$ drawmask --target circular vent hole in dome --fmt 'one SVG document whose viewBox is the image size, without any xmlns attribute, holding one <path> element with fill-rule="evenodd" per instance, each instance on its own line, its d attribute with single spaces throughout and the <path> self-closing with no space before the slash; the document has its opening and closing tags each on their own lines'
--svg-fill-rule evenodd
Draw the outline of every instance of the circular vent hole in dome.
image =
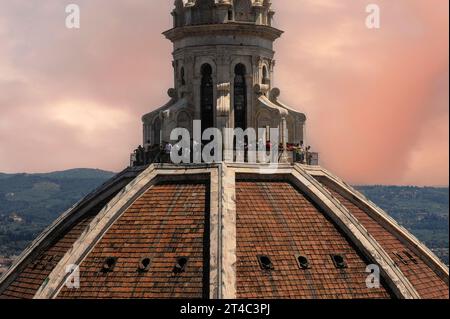
<svg viewBox="0 0 450 319">
<path fill-rule="evenodd" d="M 336 268 L 341 269 L 347 268 L 347 266 L 344 255 L 342 254 L 333 254 L 335 255 L 331 255 L 331 257 Z"/>
<path fill-rule="evenodd" d="M 101 271 L 104 273 L 112 272 L 113 271 L 116 264 L 118 258 L 114 257 L 109 257 L 105 259 L 103 266 Z"/>
<path fill-rule="evenodd" d="M 300 255 L 299 254 L 295 256 L 296 258 L 296 260 L 300 269 L 308 269 L 310 268 L 310 264 L 308 258 L 306 256 Z"/>
<path fill-rule="evenodd" d="M 186 271 L 186 267 L 188 262 L 188 258 L 186 257 L 178 257 L 176 261 L 176 263 L 173 270 L 174 273 L 178 274 L 182 273 Z"/>
<path fill-rule="evenodd" d="M 148 272 L 150 268 L 151 263 L 151 259 L 147 257 L 143 258 L 142 258 L 139 263 L 138 270 L 140 272 Z"/>
<path fill-rule="evenodd" d="M 270 257 L 269 257 L 265 255 L 257 255 L 260 266 L 263 270 L 274 270 L 274 267 Z"/>
</svg>

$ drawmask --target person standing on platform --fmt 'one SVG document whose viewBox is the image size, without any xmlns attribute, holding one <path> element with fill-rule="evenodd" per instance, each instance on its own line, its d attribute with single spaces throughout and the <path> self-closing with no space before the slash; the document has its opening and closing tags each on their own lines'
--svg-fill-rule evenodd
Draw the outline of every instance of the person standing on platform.
<svg viewBox="0 0 450 319">
<path fill-rule="evenodd" d="M 170 162 L 170 155 L 172 151 L 172 149 L 173 147 L 171 143 L 166 143 L 164 148 L 165 156 L 165 162 L 168 163 Z"/>
</svg>

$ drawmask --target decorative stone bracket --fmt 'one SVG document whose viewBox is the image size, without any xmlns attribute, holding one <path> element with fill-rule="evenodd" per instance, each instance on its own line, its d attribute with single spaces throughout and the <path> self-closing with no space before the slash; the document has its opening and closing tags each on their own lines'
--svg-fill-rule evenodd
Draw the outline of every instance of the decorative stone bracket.
<svg viewBox="0 0 450 319">
<path fill-rule="evenodd" d="M 231 102 L 230 98 L 231 90 L 231 84 L 229 83 L 222 83 L 217 85 L 217 116 L 220 117 L 228 117 L 231 111 Z"/>
<path fill-rule="evenodd" d="M 172 88 L 168 89 L 167 93 L 169 97 L 173 99 L 177 98 L 177 90 L 175 88 Z"/>
<path fill-rule="evenodd" d="M 258 95 L 265 95 L 269 92 L 270 88 L 270 85 L 266 84 L 255 84 L 254 89 L 254 93 Z"/>
<path fill-rule="evenodd" d="M 270 90 L 269 95 L 269 100 L 272 102 L 276 102 L 281 93 L 281 92 L 279 88 L 272 88 L 274 89 Z"/>
</svg>

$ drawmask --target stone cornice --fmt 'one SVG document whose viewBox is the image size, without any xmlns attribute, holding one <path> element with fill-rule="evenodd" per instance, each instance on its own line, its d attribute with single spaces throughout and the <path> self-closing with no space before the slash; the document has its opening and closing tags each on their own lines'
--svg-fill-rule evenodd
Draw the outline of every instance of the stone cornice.
<svg viewBox="0 0 450 319">
<path fill-rule="evenodd" d="M 284 32 L 280 30 L 269 26 L 260 25 L 256 25 L 252 23 L 231 22 L 229 23 L 221 24 L 199 25 L 185 26 L 171 29 L 163 33 L 165 37 L 173 42 L 184 38 L 194 36 L 217 35 L 251 35 L 267 39 L 273 41 L 280 37 Z"/>
</svg>

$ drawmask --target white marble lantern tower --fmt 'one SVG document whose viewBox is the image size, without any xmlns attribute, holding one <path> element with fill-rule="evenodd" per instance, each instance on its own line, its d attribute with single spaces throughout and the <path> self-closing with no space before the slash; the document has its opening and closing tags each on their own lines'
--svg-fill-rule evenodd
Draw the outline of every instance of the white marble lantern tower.
<svg viewBox="0 0 450 319">
<path fill-rule="evenodd" d="M 273 87 L 274 69 L 275 65 L 273 43 L 284 32 L 272 27 L 273 12 L 270 0 L 176 0 L 172 14 L 174 27 L 163 33 L 173 44 L 174 87 L 168 92 L 171 99 L 167 104 L 152 112 L 143 116 L 144 134 L 144 143 L 152 145 L 169 142 L 170 132 L 177 127 L 187 128 L 192 133 L 192 120 L 202 120 L 202 130 L 210 127 L 225 128 L 279 128 L 285 143 L 297 144 L 304 140 L 305 115 L 279 101 L 280 89 Z"/>
</svg>

